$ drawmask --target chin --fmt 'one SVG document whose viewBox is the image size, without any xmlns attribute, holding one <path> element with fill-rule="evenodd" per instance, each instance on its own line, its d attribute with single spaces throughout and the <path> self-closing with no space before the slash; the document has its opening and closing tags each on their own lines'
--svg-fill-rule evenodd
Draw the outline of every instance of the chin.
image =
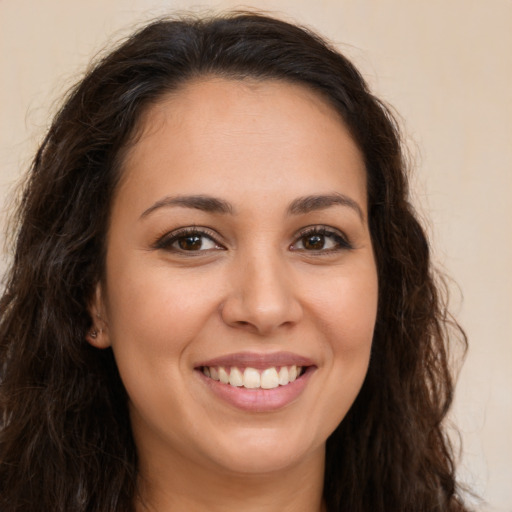
<svg viewBox="0 0 512 512">
<path fill-rule="evenodd" d="M 271 473 L 297 467 L 303 462 L 313 457 L 320 457 L 323 463 L 325 448 L 325 443 L 320 442 L 313 445 L 314 440 L 302 435 L 293 434 L 288 431 L 284 433 L 263 427 L 256 429 L 247 429 L 241 432 L 227 436 L 222 451 L 222 455 L 217 451 L 212 457 L 216 464 L 231 472 L 241 474 L 258 474 Z"/>
</svg>

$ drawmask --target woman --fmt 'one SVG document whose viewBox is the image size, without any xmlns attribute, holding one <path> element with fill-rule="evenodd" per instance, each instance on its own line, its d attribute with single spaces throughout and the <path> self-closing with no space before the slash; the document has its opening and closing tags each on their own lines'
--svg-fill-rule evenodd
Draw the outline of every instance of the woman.
<svg viewBox="0 0 512 512">
<path fill-rule="evenodd" d="M 156 22 L 139 31 L 90 70 L 70 94 L 35 157 L 19 208 L 15 255 L 1 303 L 1 373 L 0 502 L 2 511 L 250 510 L 359 511 L 465 511 L 457 492 L 452 454 L 441 425 L 451 402 L 453 389 L 447 361 L 447 314 L 432 272 L 426 238 L 407 199 L 407 184 L 398 130 L 389 112 L 370 92 L 354 66 L 315 35 L 282 21 L 252 14 L 238 14 L 221 18 Z"/>
</svg>

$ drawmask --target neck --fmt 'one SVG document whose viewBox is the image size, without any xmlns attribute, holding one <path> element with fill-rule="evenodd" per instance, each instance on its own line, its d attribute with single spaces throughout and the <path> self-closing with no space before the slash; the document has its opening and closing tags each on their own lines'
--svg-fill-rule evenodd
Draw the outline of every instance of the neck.
<svg viewBox="0 0 512 512">
<path fill-rule="evenodd" d="M 325 512 L 322 499 L 324 468 L 324 447 L 317 452 L 304 458 L 299 464 L 270 473 L 262 474 L 239 474 L 230 472 L 223 469 L 192 464 L 188 461 L 177 461 L 175 456 L 172 464 L 166 464 L 165 461 L 152 459 L 151 464 L 140 461 L 139 495 L 136 505 L 136 512 L 184 512 L 197 511 L 220 512 L 287 512 Z"/>
</svg>

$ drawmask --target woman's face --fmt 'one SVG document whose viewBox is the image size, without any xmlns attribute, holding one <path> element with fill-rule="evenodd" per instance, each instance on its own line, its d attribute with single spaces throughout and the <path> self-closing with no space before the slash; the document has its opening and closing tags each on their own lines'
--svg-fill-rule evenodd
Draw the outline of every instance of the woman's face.
<svg viewBox="0 0 512 512">
<path fill-rule="evenodd" d="M 105 282 L 99 286 L 91 311 L 103 330 L 92 343 L 99 347 L 112 347 L 128 396 L 133 431 L 141 461 L 172 460 L 185 465 L 244 473 L 264 473 L 323 458 L 325 441 L 349 410 L 363 382 L 368 366 L 377 305 L 377 274 L 367 220 L 366 178 L 362 156 L 338 115 L 321 97 L 301 86 L 275 81 L 211 79 L 193 82 L 151 107 L 142 120 L 142 135 L 125 156 L 122 179 L 113 202 L 108 238 Z"/>
</svg>

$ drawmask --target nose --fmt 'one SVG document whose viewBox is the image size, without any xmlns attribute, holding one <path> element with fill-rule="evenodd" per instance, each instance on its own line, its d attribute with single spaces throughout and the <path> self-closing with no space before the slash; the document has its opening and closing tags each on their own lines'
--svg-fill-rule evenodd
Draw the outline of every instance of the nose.
<svg viewBox="0 0 512 512">
<path fill-rule="evenodd" d="M 231 283 L 228 294 L 221 308 L 221 315 L 225 323 L 232 327 L 240 328 L 261 335 L 268 335 L 280 329 L 290 327 L 298 323 L 303 315 L 303 309 L 297 294 L 296 284 L 285 261 L 277 256 L 261 253 L 249 258 L 241 258 L 230 274 L 229 278 Z"/>
</svg>

